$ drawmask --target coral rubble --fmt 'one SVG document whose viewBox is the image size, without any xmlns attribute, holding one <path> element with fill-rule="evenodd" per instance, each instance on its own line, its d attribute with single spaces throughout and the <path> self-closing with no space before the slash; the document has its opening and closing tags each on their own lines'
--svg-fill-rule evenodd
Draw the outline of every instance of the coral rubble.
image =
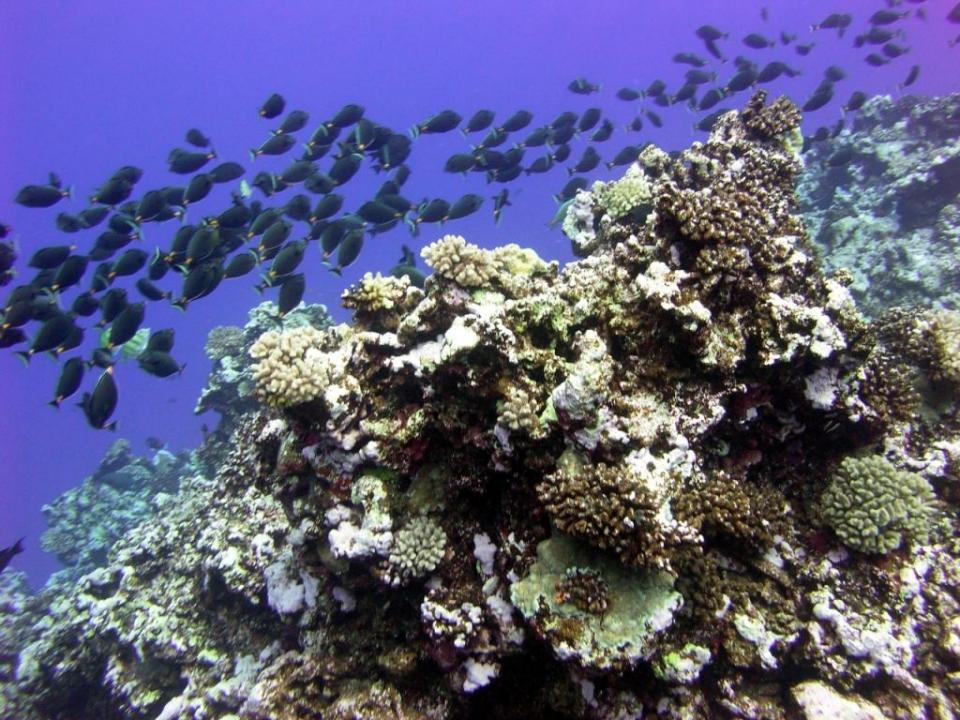
<svg viewBox="0 0 960 720">
<path fill-rule="evenodd" d="M 229 442 L 222 434 L 198 451 L 199 467 L 217 470 L 182 480 L 179 494 L 113 545 L 106 563 L 49 599 L 49 618 L 15 626 L 21 644 L 6 692 L 22 717 L 239 718 L 751 718 L 822 717 L 826 707 L 867 717 L 947 717 L 960 700 L 960 593 L 956 510 L 960 453 L 954 318 L 916 310 L 866 321 L 850 296 L 848 273 L 823 274 L 796 210 L 798 110 L 758 92 L 743 112 L 721 116 L 709 139 L 674 157 L 649 147 L 623 179 L 576 195 L 564 224 L 581 259 L 562 269 L 515 245 L 489 251 L 449 235 L 423 250 L 433 273 L 424 290 L 370 274 L 343 295 L 354 323 L 332 327 L 314 323 L 221 333 L 230 357 L 249 346 L 253 361 L 238 361 L 254 403 L 231 416 Z"/>
</svg>

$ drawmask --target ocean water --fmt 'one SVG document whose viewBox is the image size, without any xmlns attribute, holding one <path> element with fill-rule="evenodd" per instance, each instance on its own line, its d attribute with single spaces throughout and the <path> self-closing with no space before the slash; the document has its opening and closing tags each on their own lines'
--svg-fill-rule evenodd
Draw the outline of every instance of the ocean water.
<svg viewBox="0 0 960 720">
<path fill-rule="evenodd" d="M 281 93 L 291 108 L 311 113 L 301 139 L 348 102 L 363 104 L 367 117 L 400 133 L 433 114 L 450 108 L 467 118 L 480 108 L 493 109 L 499 122 L 520 108 L 534 113 L 533 123 L 519 137 L 563 113 L 597 106 L 616 123 L 613 138 L 596 146 L 605 161 L 626 145 L 648 142 L 676 151 L 705 136 L 691 127 L 700 116 L 681 103 L 660 109 L 648 98 L 627 103 L 614 96 L 621 86 L 641 88 L 660 78 L 673 93 L 689 67 L 670 60 L 677 51 L 703 54 L 722 82 L 734 73 L 732 58 L 741 53 L 759 64 L 781 59 L 800 73 L 765 84 L 772 98 L 783 93 L 802 104 L 834 64 L 847 71 L 831 103 L 803 118 L 805 134 L 836 122 L 851 91 L 897 96 L 912 65 L 922 68 L 909 93 L 936 96 L 960 90 L 960 48 L 947 45 L 960 29 L 944 20 L 953 3 L 937 0 L 898 7 L 927 14 L 899 21 L 909 53 L 877 69 L 862 59 L 879 47 L 853 48 L 853 38 L 868 28 L 867 17 L 885 4 L 877 1 L 735 2 L 575 2 L 564 0 L 387 3 L 169 1 L 73 3 L 38 0 L 0 3 L 0 145 L 4 153 L 0 187 L 0 221 L 11 227 L 21 255 L 17 282 L 32 275 L 25 262 L 37 248 L 74 241 L 82 253 L 105 226 L 66 237 L 53 224 L 57 212 L 82 210 L 89 195 L 121 165 L 137 165 L 145 171 L 134 198 L 147 189 L 185 182 L 167 171 L 165 158 L 192 126 L 210 136 L 220 159 L 240 161 L 251 175 L 262 168 L 279 173 L 294 154 L 251 161 L 247 154 L 281 121 L 259 119 L 257 109 L 271 92 Z M 58 410 L 49 407 L 60 366 L 47 356 L 35 357 L 26 369 L 8 350 L 0 351 L 0 547 L 24 536 L 25 551 L 11 563 L 39 586 L 58 563 L 37 545 L 45 526 L 40 507 L 90 474 L 111 442 L 120 435 L 142 452 L 147 437 L 161 438 L 173 450 L 194 448 L 217 418 L 192 414 L 210 366 L 202 350 L 208 332 L 217 325 L 243 325 L 248 310 L 259 301 L 251 277 L 229 281 L 182 313 L 163 302 L 149 304 L 144 327 L 177 329 L 176 358 L 187 366 L 181 376 L 161 381 L 126 363 L 115 370 L 120 394 L 116 433 L 93 430 L 71 400 Z M 306 302 L 325 304 L 338 321 L 350 318 L 339 306 L 340 293 L 366 271 L 386 272 L 398 261 L 403 243 L 416 250 L 446 233 L 456 233 L 485 248 L 515 242 L 561 263 L 573 259 L 567 238 L 547 224 L 558 206 L 552 198 L 568 180 L 567 171 L 588 144 L 584 136 L 571 140 L 572 158 L 542 175 L 524 175 L 507 185 L 512 203 L 494 225 L 491 198 L 501 187 L 476 173 L 468 177 L 443 172 L 444 159 L 481 139 L 454 132 L 417 138 L 408 162 L 412 173 L 403 193 L 413 200 L 477 192 L 487 199 L 477 214 L 411 235 L 403 226 L 367 240 L 360 258 L 339 277 L 327 271 L 313 246 L 302 264 L 307 276 Z M 51 209 L 27 209 L 12 202 L 20 186 L 43 182 L 54 170 L 75 193 Z M 366 164 L 343 189 L 348 210 L 370 198 L 384 179 Z M 711 23 L 731 36 L 719 43 L 728 61 L 710 59 L 694 30 Z M 774 38 L 783 30 L 797 35 L 792 45 L 760 50 L 746 48 L 739 38 L 754 31 Z M 188 210 L 190 222 L 226 208 L 233 182 Z M 178 222 L 145 225 L 143 248 L 167 247 Z M 854 22 L 841 39 L 835 31 L 809 29 L 832 12 L 851 13 Z M 642 110 L 660 113 L 664 125 L 629 133 L 624 126 Z M 602 86 L 598 94 L 573 94 L 566 86 L 579 76 Z M 589 180 L 617 178 L 625 168 L 600 168 L 585 175 Z M 750 90 L 722 101 L 723 107 L 741 108 Z M 808 57 L 795 54 L 796 43 L 816 42 Z M 544 148 L 529 148 L 525 166 L 544 153 Z M 96 334 L 89 330 L 83 352 L 91 350 Z M 282 203 L 296 190 L 262 201 Z M 176 290 L 179 281 L 169 276 L 162 286 Z"/>
</svg>

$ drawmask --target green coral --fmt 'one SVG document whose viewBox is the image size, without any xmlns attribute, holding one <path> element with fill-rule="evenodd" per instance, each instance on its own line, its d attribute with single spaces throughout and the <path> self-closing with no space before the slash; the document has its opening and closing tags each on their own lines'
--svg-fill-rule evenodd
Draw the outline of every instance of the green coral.
<svg viewBox="0 0 960 720">
<path fill-rule="evenodd" d="M 858 458 L 846 458 L 835 472 L 821 499 L 821 509 L 824 520 L 830 525 L 845 544 L 863 552 L 885 554 L 899 547 L 907 540 L 925 542 L 930 530 L 935 496 L 932 487 L 924 478 L 914 473 L 899 470 L 882 456 L 875 455 Z"/>
<path fill-rule="evenodd" d="M 653 196 L 652 185 L 638 165 L 632 165 L 620 180 L 608 183 L 596 182 L 593 187 L 592 191 L 596 204 L 601 207 L 610 218 L 617 219 L 625 216 L 635 209 L 650 204 Z"/>
</svg>

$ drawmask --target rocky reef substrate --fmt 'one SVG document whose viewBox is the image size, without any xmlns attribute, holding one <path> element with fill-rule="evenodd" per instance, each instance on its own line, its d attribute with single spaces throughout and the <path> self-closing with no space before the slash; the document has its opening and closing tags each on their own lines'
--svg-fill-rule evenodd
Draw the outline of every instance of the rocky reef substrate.
<svg viewBox="0 0 960 720">
<path fill-rule="evenodd" d="M 0 592 L 0 718 L 290 719 L 951 717 L 960 699 L 960 541 L 957 536 L 960 317 L 944 309 L 894 310 L 871 322 L 856 309 L 849 272 L 823 273 L 796 209 L 800 112 L 784 98 L 770 104 L 760 92 L 742 111 L 721 117 L 709 139 L 674 157 L 648 147 L 624 178 L 576 196 L 564 226 L 581 260 L 561 268 L 516 245 L 487 250 L 447 235 L 422 251 L 433 273 L 423 291 L 398 278 L 368 275 L 344 293 L 352 324 L 308 321 L 219 333 L 214 376 L 201 404 L 221 410 L 225 424 L 196 452 L 194 474 L 180 480 L 178 493 L 112 544 L 105 563 L 75 581 L 29 597 L 16 572 L 4 572 Z"/>
</svg>

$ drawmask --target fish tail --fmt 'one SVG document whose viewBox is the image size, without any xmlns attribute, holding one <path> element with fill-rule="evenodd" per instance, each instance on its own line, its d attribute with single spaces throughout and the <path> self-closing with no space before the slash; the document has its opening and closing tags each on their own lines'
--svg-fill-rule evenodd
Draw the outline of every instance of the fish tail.
<svg viewBox="0 0 960 720">
<path fill-rule="evenodd" d="M 30 351 L 17 351 L 13 353 L 24 363 L 24 366 L 28 366 L 30 361 L 31 355 Z"/>
<path fill-rule="evenodd" d="M 48 403 L 48 404 L 56 408 L 56 409 L 60 409 L 60 404 L 61 398 L 56 398 L 52 400 Z"/>
<path fill-rule="evenodd" d="M 188 302 L 185 298 L 181 298 L 174 301 L 170 304 L 175 307 L 182 312 L 185 312 Z"/>
<path fill-rule="evenodd" d="M 412 139 L 416 139 L 420 133 L 420 129 L 418 125 L 415 125 L 410 128 L 409 133 Z"/>
<path fill-rule="evenodd" d="M 339 277 L 343 276 L 342 275 L 342 268 L 338 266 L 333 267 L 329 268 L 330 272 L 335 274 Z"/>
<path fill-rule="evenodd" d="M 117 422 L 113 421 L 108 424 L 102 426 L 101 429 L 110 430 L 108 431 L 116 432 Z"/>
<path fill-rule="evenodd" d="M 68 199 L 72 199 L 73 191 L 73 186 L 69 186 L 63 190 L 61 194 L 62 194 L 62 196 Z"/>
<path fill-rule="evenodd" d="M 259 153 L 256 149 L 250 149 L 249 153 L 250 155 L 251 161 L 255 161 Z"/>
</svg>

